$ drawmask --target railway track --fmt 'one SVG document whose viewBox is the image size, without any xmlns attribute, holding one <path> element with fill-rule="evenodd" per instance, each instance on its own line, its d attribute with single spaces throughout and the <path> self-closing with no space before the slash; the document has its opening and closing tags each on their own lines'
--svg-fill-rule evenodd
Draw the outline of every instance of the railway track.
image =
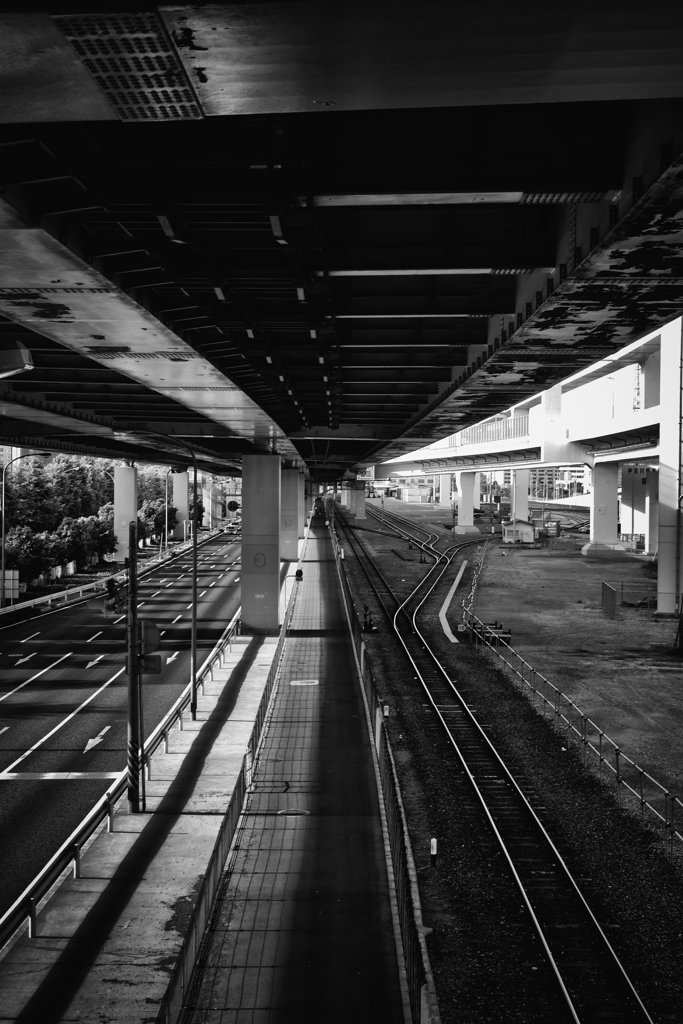
<svg viewBox="0 0 683 1024">
<path fill-rule="evenodd" d="M 507 882 L 500 880 L 501 892 L 510 892 L 510 879 L 523 909 L 523 918 L 549 982 L 549 1000 L 532 1020 L 590 1024 L 652 1024 L 652 1020 L 603 928 L 590 908 L 580 887 L 533 807 L 533 796 L 521 787 L 489 739 L 485 724 L 477 720 L 476 693 L 469 692 L 466 680 L 454 679 L 439 657 L 421 618 L 445 573 L 474 541 L 451 545 L 445 552 L 435 550 L 436 533 L 386 511 L 383 521 L 434 558 L 434 564 L 410 595 L 401 597 L 370 558 L 358 535 L 340 518 L 339 527 L 385 613 L 423 690 L 436 727 L 446 735 L 452 758 L 450 769 L 464 776 L 480 810 L 480 819 L 496 854 L 491 858 Z"/>
</svg>

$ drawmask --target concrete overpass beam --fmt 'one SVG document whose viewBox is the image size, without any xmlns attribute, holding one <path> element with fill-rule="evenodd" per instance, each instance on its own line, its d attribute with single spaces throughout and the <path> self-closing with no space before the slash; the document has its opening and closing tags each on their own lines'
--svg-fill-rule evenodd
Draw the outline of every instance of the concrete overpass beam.
<svg viewBox="0 0 683 1024">
<path fill-rule="evenodd" d="M 126 557 L 128 553 L 129 535 L 129 523 L 137 519 L 138 496 L 137 491 L 137 469 L 132 466 L 114 466 L 114 531 L 117 542 L 117 552 L 120 557 Z"/>
<path fill-rule="evenodd" d="M 300 472 L 294 469 L 282 470 L 281 479 L 280 545 L 280 558 L 287 561 L 296 561 L 298 557 L 299 483 Z"/>
<path fill-rule="evenodd" d="M 190 518 L 189 507 L 189 475 L 187 471 L 171 474 L 172 486 L 172 502 L 177 512 L 177 524 L 173 531 L 173 538 L 182 540 L 187 532 L 189 536 L 189 529 L 184 524 L 189 522 Z"/>
<path fill-rule="evenodd" d="M 276 635 L 279 631 L 280 551 L 280 458 L 273 455 L 244 455 L 243 461 L 242 506 L 243 521 L 242 530 L 242 564 L 241 583 L 242 605 L 242 632 L 248 635 Z"/>
</svg>

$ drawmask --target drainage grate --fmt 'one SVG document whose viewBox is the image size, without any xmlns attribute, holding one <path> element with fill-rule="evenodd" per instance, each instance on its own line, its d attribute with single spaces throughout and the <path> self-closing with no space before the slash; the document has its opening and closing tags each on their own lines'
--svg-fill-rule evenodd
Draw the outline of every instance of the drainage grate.
<svg viewBox="0 0 683 1024">
<path fill-rule="evenodd" d="M 53 19 L 123 121 L 201 120 L 203 114 L 186 73 L 158 17 L 150 12 L 121 15 L 111 14 L 55 16 Z"/>
</svg>

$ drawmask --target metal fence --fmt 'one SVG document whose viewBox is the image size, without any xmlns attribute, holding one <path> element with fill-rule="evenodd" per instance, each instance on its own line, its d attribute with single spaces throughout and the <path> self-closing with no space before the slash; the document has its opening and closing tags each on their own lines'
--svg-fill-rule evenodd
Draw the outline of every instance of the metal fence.
<svg viewBox="0 0 683 1024">
<path fill-rule="evenodd" d="M 340 545 L 330 516 L 333 548 L 351 628 L 352 638 L 361 670 L 361 680 L 370 715 L 374 717 L 374 739 L 382 787 L 382 796 L 386 818 L 394 877 L 404 960 L 413 1024 L 439 1024 L 440 1018 L 435 987 L 425 940 L 417 876 L 395 764 L 387 731 L 384 722 L 383 704 L 378 693 L 371 665 L 371 660 L 364 643 L 364 637 L 344 568 Z"/>
<path fill-rule="evenodd" d="M 127 789 L 127 772 L 123 771 L 40 872 L 0 919 L 0 948 L 29 920 L 29 937 L 35 937 L 37 912 L 40 901 L 46 896 L 65 870 L 73 863 L 74 877 L 80 877 L 80 851 L 106 819 L 109 833 L 114 830 L 114 808 Z M 191 700 L 191 683 L 186 688 L 147 740 L 141 756 L 149 774 L 151 770 L 151 757 L 162 743 L 167 751 L 169 733 L 176 723 L 182 730 L 183 714 Z M 218 660 L 222 658 L 239 631 L 239 610 L 196 675 L 201 693 L 206 676 L 211 676 Z"/>
<path fill-rule="evenodd" d="M 614 587 L 605 581 L 602 581 L 601 602 L 602 609 L 613 619 L 617 619 L 617 608 L 619 603 L 617 599 L 617 593 Z"/>
<path fill-rule="evenodd" d="M 482 422 L 465 429 L 454 435 L 454 446 L 484 443 L 529 436 L 529 419 L 528 414 L 500 420 L 491 420 Z"/>
<path fill-rule="evenodd" d="M 475 616 L 470 607 L 463 607 L 463 618 L 469 629 L 470 640 L 491 655 L 508 676 L 530 700 L 534 708 L 548 720 L 568 745 L 573 744 L 578 750 L 584 765 L 592 770 L 602 783 L 612 789 L 618 806 L 638 813 L 643 826 L 648 825 L 654 828 L 662 841 L 668 858 L 683 863 L 683 835 L 676 824 L 676 820 L 683 820 L 683 802 L 622 752 L 620 747 L 569 698 Z"/>
<path fill-rule="evenodd" d="M 602 581 L 602 589 L 601 608 L 614 619 L 618 618 L 617 608 L 622 607 L 628 607 L 645 609 L 649 610 L 657 607 L 657 581 L 638 580 L 630 580 Z"/>
</svg>

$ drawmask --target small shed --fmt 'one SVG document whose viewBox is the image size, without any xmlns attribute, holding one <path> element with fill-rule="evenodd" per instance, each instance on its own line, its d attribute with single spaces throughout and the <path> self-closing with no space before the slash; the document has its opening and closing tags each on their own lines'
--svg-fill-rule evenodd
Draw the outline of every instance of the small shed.
<svg viewBox="0 0 683 1024">
<path fill-rule="evenodd" d="M 534 527 L 530 522 L 520 519 L 503 523 L 502 528 L 502 535 L 503 543 L 534 543 Z"/>
</svg>

